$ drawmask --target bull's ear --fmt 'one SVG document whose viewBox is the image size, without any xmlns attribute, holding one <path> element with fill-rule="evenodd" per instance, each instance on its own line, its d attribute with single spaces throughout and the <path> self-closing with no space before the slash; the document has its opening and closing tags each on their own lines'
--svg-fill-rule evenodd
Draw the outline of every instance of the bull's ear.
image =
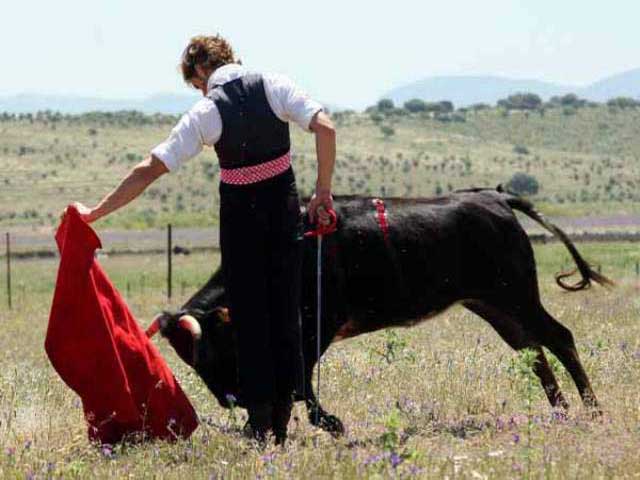
<svg viewBox="0 0 640 480">
<path fill-rule="evenodd" d="M 229 311 L 229 309 L 225 307 L 220 307 L 215 310 L 218 316 L 218 317 L 222 322 L 227 324 L 231 323 L 231 317 Z"/>
</svg>

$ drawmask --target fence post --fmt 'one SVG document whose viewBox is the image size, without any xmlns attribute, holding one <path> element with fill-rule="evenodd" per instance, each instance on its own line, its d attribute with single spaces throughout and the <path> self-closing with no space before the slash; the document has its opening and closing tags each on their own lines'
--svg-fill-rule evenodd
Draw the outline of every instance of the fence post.
<svg viewBox="0 0 640 480">
<path fill-rule="evenodd" d="M 10 310 L 12 307 L 12 303 L 11 280 L 11 260 L 10 237 L 10 233 L 6 231 L 6 250 L 7 272 L 7 284 L 8 306 Z"/>
<path fill-rule="evenodd" d="M 635 266 L 635 268 L 636 276 L 640 276 L 640 262 L 636 261 Z"/>
<path fill-rule="evenodd" d="M 168 264 L 167 279 L 167 297 L 170 301 L 172 294 L 172 226 L 169 222 L 167 230 L 167 260 Z"/>
</svg>

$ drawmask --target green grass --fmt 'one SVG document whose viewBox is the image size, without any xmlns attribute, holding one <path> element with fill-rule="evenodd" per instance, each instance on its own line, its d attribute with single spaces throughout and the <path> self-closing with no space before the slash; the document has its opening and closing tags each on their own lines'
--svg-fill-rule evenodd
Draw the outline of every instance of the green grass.
<svg viewBox="0 0 640 480">
<path fill-rule="evenodd" d="M 419 115 L 386 118 L 377 125 L 368 114 L 335 114 L 338 133 L 338 156 L 334 185 L 335 192 L 376 195 L 429 196 L 471 186 L 493 186 L 509 180 L 515 172 L 525 172 L 535 176 L 542 188 L 533 199 L 550 215 L 578 215 L 622 213 L 640 213 L 640 110 L 613 111 L 605 107 L 579 109 L 575 115 L 566 116 L 559 109 L 549 110 L 545 115 L 516 113 L 506 116 L 496 109 L 466 114 L 466 121 L 446 123 Z M 173 124 L 169 121 L 135 126 L 116 122 L 80 120 L 54 122 L 0 121 L 0 228 L 51 226 L 56 223 L 60 210 L 73 200 L 94 205 L 154 146 L 166 137 Z M 163 225 L 169 221 L 181 226 L 202 226 L 215 224 L 217 215 L 217 159 L 210 148 L 176 172 L 164 176 L 137 201 L 99 223 L 105 227 L 137 229 Z M 294 164 L 302 193 L 309 194 L 315 180 L 315 148 L 312 136 L 293 126 Z M 381 126 L 392 125 L 395 133 L 387 138 L 382 134 Z M 515 146 L 525 146 L 529 154 L 517 154 Z"/>
<path fill-rule="evenodd" d="M 573 331 L 584 364 L 606 413 L 595 422 L 581 406 L 575 388 L 563 369 L 558 369 L 558 379 L 572 406 L 567 419 L 554 417 L 537 382 L 529 384 L 523 362 L 503 343 L 488 325 L 459 306 L 418 327 L 371 334 L 333 345 L 323 360 L 323 405 L 344 420 L 348 435 L 336 440 L 308 425 L 302 405 L 296 405 L 290 444 L 285 450 L 270 448 L 261 453 L 239 435 L 244 413 L 234 420 L 216 402 L 199 379 L 177 357 L 165 341 L 155 340 L 204 422 L 188 441 L 99 449 L 88 444 L 82 412 L 73 393 L 60 380 L 47 361 L 43 344 L 57 266 L 55 259 L 14 262 L 14 285 L 24 284 L 24 291 L 16 286 L 13 311 L 6 310 L 4 282 L 0 286 L 0 478 L 52 477 L 223 478 L 271 477 L 278 478 L 442 477 L 459 478 L 633 478 L 640 469 L 640 405 L 637 389 L 640 379 L 640 337 L 638 333 L 639 284 L 632 266 L 639 254 L 632 244 L 579 244 L 587 260 L 602 264 L 603 272 L 620 282 L 618 288 L 610 291 L 597 287 L 579 293 L 562 292 L 553 282 L 553 275 L 568 257 L 563 247 L 555 244 L 535 246 L 543 301 L 550 312 Z M 175 297 L 169 306 L 165 299 L 164 256 L 109 257 L 99 260 L 122 293 L 130 283 L 127 300 L 143 327 L 161 308 L 176 307 L 206 279 L 220 260 L 214 253 L 175 257 Z M 379 355 L 392 348 L 394 355 Z"/>
</svg>

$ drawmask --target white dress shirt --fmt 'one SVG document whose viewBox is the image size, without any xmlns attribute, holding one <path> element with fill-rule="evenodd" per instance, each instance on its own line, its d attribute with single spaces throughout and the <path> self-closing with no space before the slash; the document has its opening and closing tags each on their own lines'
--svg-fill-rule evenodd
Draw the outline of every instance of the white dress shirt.
<svg viewBox="0 0 640 480">
<path fill-rule="evenodd" d="M 223 126 L 221 117 L 215 103 L 208 97 L 204 97 L 193 106 L 190 111 L 183 115 L 166 140 L 154 148 L 151 153 L 165 164 L 169 170 L 175 170 L 186 161 L 200 153 L 204 145 L 213 146 L 220 138 Z M 287 77 L 279 74 L 263 74 L 263 82 L 268 103 L 276 116 L 281 120 L 287 122 L 294 121 L 305 131 L 309 131 L 309 125 L 314 115 L 323 108 L 321 104 L 311 99 Z M 227 64 L 215 70 L 208 80 L 208 91 L 212 90 L 213 86 L 226 83 L 247 74 L 252 73 L 238 64 Z"/>
</svg>

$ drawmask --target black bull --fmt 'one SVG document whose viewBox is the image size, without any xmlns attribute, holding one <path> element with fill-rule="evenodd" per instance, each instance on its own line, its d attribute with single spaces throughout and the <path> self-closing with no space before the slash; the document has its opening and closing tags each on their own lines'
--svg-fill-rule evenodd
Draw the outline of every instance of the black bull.
<svg viewBox="0 0 640 480">
<path fill-rule="evenodd" d="M 321 353 L 335 341 L 392 326 L 410 326 L 435 315 L 458 302 L 488 322 L 513 349 L 533 348 L 538 355 L 534 367 L 552 407 L 568 407 L 541 347 L 547 347 L 568 370 L 585 404 L 597 410 L 597 401 L 578 356 L 572 333 L 549 314 L 540 302 L 534 256 L 529 239 L 516 218 L 514 210 L 522 212 L 559 237 L 571 254 L 583 279 L 570 286 L 562 280 L 572 273 L 556 275 L 557 284 L 569 291 L 587 288 L 593 280 L 605 286 L 613 282 L 591 269 L 564 233 L 535 210 L 529 201 L 498 189 L 470 189 L 430 199 L 385 199 L 388 227 L 387 236 L 371 198 L 337 197 L 334 205 L 338 216 L 337 232 L 323 238 L 323 282 Z M 223 407 L 230 407 L 230 399 L 242 407 L 242 398 L 238 389 L 232 313 L 228 311 L 222 275 L 219 268 L 201 289 L 176 313 L 165 312 L 157 316 L 150 331 L 160 329 L 183 360 L 193 367 Z M 313 369 L 316 363 L 316 239 L 305 239 L 301 305 L 306 392 L 297 399 L 305 401 L 311 423 L 334 433 L 342 433 L 343 426 L 339 419 L 323 410 L 317 401 L 311 385 Z"/>
</svg>

